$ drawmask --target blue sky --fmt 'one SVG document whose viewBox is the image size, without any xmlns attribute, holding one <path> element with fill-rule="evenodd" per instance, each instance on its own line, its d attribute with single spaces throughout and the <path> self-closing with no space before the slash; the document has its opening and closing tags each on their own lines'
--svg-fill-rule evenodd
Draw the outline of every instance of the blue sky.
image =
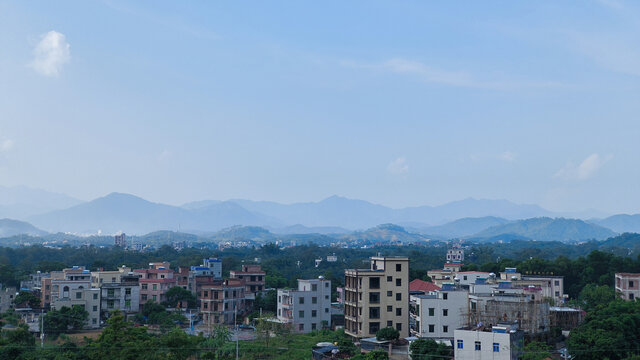
<svg viewBox="0 0 640 360">
<path fill-rule="evenodd" d="M 628 1 L 442 2 L 406 1 L 265 2 L 73 1 L 0 1 L 0 186 L 26 185 L 90 199 L 115 191 L 132 193 L 154 201 L 178 204 L 192 200 L 242 198 L 287 202 L 314 201 L 336 194 L 397 207 L 426 204 L 434 205 L 467 197 L 505 199 L 523 203 L 537 203 L 552 210 L 571 211 L 593 208 L 609 212 L 639 212 L 640 58 L 640 3 Z"/>
</svg>

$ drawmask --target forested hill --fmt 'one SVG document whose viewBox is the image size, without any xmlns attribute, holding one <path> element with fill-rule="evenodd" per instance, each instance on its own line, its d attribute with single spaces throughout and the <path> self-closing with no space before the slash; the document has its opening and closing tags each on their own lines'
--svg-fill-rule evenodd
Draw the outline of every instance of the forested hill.
<svg viewBox="0 0 640 360">
<path fill-rule="evenodd" d="M 503 237 L 508 234 L 513 239 L 533 240 L 544 241 L 554 241 L 554 240 L 567 241 L 603 240 L 616 235 L 616 232 L 598 225 L 575 219 L 557 218 L 541 217 L 515 221 L 504 224 L 491 227 L 472 236 L 469 240 L 482 241 L 490 241 L 497 237 Z"/>
</svg>

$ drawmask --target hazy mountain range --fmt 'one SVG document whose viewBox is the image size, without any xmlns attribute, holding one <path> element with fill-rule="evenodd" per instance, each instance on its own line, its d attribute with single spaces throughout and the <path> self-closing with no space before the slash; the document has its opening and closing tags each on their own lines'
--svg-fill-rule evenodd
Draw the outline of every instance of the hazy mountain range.
<svg viewBox="0 0 640 360">
<path fill-rule="evenodd" d="M 8 212 L 4 216 L 30 222 L 21 226 L 0 223 L 0 234 L 7 236 L 23 232 L 33 234 L 39 231 L 85 234 L 111 234 L 121 231 L 131 234 L 146 234 L 162 230 L 167 230 L 199 235 L 212 235 L 226 228 L 261 227 L 272 236 L 299 234 L 312 234 L 361 236 L 372 229 L 394 233 L 395 238 L 403 238 L 403 231 L 417 238 L 447 239 L 454 238 L 497 239 L 576 240 L 601 239 L 627 231 L 640 232 L 640 215 L 616 215 L 602 219 L 579 220 L 561 218 L 564 214 L 551 212 L 536 205 L 517 204 L 504 200 L 479 200 L 470 198 L 437 206 L 424 206 L 395 209 L 365 201 L 333 196 L 318 202 L 285 204 L 237 199 L 225 201 L 208 200 L 189 203 L 179 206 L 156 203 L 128 194 L 115 193 L 87 202 L 83 202 L 64 195 L 26 188 L 0 188 L 0 194 L 7 195 L 0 200 L 0 206 Z M 381 224 L 397 224 L 402 226 L 402 232 L 397 228 L 381 229 L 376 227 Z M 37 200 L 39 196 L 44 199 L 41 205 Z M 38 214 L 38 208 L 46 210 Z M 33 223 L 33 230 L 27 227 Z"/>
</svg>

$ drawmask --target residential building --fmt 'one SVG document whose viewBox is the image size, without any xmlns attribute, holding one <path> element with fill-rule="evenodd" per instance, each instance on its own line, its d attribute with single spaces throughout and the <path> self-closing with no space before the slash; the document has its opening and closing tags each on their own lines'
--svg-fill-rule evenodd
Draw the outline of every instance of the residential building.
<svg viewBox="0 0 640 360">
<path fill-rule="evenodd" d="M 0 312 L 5 312 L 10 309 L 14 307 L 13 301 L 17 293 L 17 289 L 14 287 L 5 287 L 0 284 Z"/>
<path fill-rule="evenodd" d="M 489 326 L 470 327 L 454 330 L 454 355 L 455 359 L 494 360 L 517 360 L 522 353 L 523 349 L 523 345 L 524 333 L 517 328 L 517 324 L 511 323 L 504 324 L 499 322 L 497 325 Z"/>
<path fill-rule="evenodd" d="M 282 322 L 291 325 L 293 331 L 301 333 L 306 333 L 324 328 L 330 328 L 332 324 L 331 295 L 331 281 L 321 278 L 305 280 L 298 278 L 298 290 L 278 289 L 277 318 Z"/>
<path fill-rule="evenodd" d="M 225 324 L 229 325 L 239 323 L 247 310 L 245 303 L 245 285 L 244 280 L 236 279 L 228 279 L 224 280 L 216 280 L 211 284 L 205 284 L 200 288 L 198 296 L 200 300 L 200 313 L 202 314 L 203 324 L 210 326 L 217 324 Z"/>
<path fill-rule="evenodd" d="M 467 324 L 495 324 L 502 321 L 516 321 L 520 324 L 519 329 L 529 334 L 534 334 L 543 333 L 550 330 L 550 303 L 546 301 L 542 295 L 542 289 L 531 286 L 529 287 L 514 287 L 512 282 L 506 281 L 502 281 L 493 287 L 490 293 L 469 293 L 469 308 Z"/>
<path fill-rule="evenodd" d="M 440 290 L 441 288 L 442 287 L 438 286 L 431 282 L 425 281 L 419 279 L 415 279 L 409 283 L 409 290 L 411 294 L 416 294 L 416 295 L 420 293 L 425 294 L 427 294 L 432 291 Z"/>
<path fill-rule="evenodd" d="M 412 295 L 410 299 L 411 304 L 410 311 L 411 335 L 423 338 L 430 338 L 436 340 L 448 340 L 453 339 L 454 334 L 454 330 L 466 325 L 466 314 L 468 310 L 468 291 L 459 286 L 452 284 L 444 284 L 441 290 L 430 291 L 428 294 L 420 295 Z"/>
<path fill-rule="evenodd" d="M 31 291 L 40 292 L 42 285 L 42 279 L 51 277 L 51 273 L 44 273 L 37 271 L 36 273 L 30 274 L 28 279 L 21 281 L 20 286 L 20 290 L 27 290 Z"/>
<path fill-rule="evenodd" d="M 85 309 L 89 314 L 84 328 L 91 329 L 95 329 L 99 328 L 101 324 L 100 317 L 100 289 L 94 288 L 85 288 L 77 287 L 79 288 L 74 288 L 67 293 L 61 294 L 67 296 L 56 298 L 51 304 L 51 309 L 58 310 L 64 307 L 68 307 L 79 306 Z"/>
<path fill-rule="evenodd" d="M 374 336 L 379 329 L 387 327 L 395 327 L 400 333 L 400 337 L 408 337 L 409 330 L 409 259 L 405 257 L 387 257 L 378 256 L 370 258 L 370 269 L 345 269 L 345 332 L 349 335 L 356 338 L 365 338 Z"/>
<path fill-rule="evenodd" d="M 164 261 L 162 262 L 155 262 L 149 263 L 148 269 L 170 269 L 170 262 Z"/>
<path fill-rule="evenodd" d="M 266 273 L 261 269 L 261 265 L 242 265 L 241 269 L 240 271 L 232 270 L 230 272 L 230 278 L 244 280 L 245 284 L 245 295 L 248 303 L 247 306 L 252 307 L 256 295 L 265 289 Z"/>
<path fill-rule="evenodd" d="M 126 234 L 125 233 L 121 233 L 114 236 L 114 245 L 117 246 L 124 248 L 127 248 Z"/>
<path fill-rule="evenodd" d="M 511 281 L 514 287 L 526 287 L 533 286 L 541 289 L 543 298 L 553 299 L 554 304 L 561 305 L 565 302 L 564 285 L 564 276 L 555 276 L 551 274 L 547 275 L 541 274 L 522 274 L 518 272 L 516 268 L 505 268 L 505 271 L 500 273 L 500 279 L 504 281 Z"/>
<path fill-rule="evenodd" d="M 91 272 L 92 287 L 99 288 L 105 283 L 118 283 L 121 281 L 121 277 L 130 273 L 132 269 L 124 265 L 123 265 L 116 270 L 112 271 L 104 271 L 102 268 L 98 271 Z"/>
<path fill-rule="evenodd" d="M 615 290 L 618 295 L 623 299 L 628 300 L 634 300 L 640 298 L 640 273 L 615 273 Z"/>
<path fill-rule="evenodd" d="M 163 266 L 157 266 L 157 263 L 151 263 L 149 269 L 135 269 L 133 273 L 140 277 L 139 281 L 140 287 L 139 296 L 140 294 L 139 301 L 140 305 L 145 305 L 148 301 L 152 301 L 159 303 L 166 301 L 166 294 L 172 287 L 176 286 L 177 282 L 174 271 Z"/>
<path fill-rule="evenodd" d="M 203 265 L 196 270 L 201 272 L 205 275 L 213 275 L 217 279 L 222 279 L 222 260 L 214 258 L 210 258 L 208 259 L 203 259 Z M 209 270 L 209 273 L 206 271 Z M 192 266 L 192 270 L 194 270 L 193 268 Z"/>
<path fill-rule="evenodd" d="M 447 251 L 446 258 L 447 262 L 452 263 L 456 262 L 461 264 L 464 260 L 464 249 L 459 245 L 454 245 L 452 248 Z"/>
<path fill-rule="evenodd" d="M 122 275 L 119 282 L 115 283 L 103 283 L 100 288 L 101 292 L 101 302 L 102 318 L 108 318 L 111 311 L 118 310 L 123 312 L 125 317 L 138 312 L 140 308 L 140 291 L 139 276 L 133 273 Z"/>
</svg>

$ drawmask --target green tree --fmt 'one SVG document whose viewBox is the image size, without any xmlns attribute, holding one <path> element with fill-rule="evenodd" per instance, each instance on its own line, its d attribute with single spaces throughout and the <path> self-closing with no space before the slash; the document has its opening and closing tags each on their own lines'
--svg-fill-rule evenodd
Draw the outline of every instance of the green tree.
<svg viewBox="0 0 640 360">
<path fill-rule="evenodd" d="M 40 297 L 35 296 L 32 292 L 28 291 L 20 291 L 18 295 L 15 297 L 13 302 L 18 306 L 27 306 L 33 308 L 39 308 L 41 303 Z"/>
<path fill-rule="evenodd" d="M 619 360 L 637 354 L 640 349 L 640 302 L 632 301 L 615 300 L 606 305 L 598 306 L 592 312 L 588 313 L 584 323 L 572 331 L 567 343 L 570 354 L 577 360 L 590 360 L 600 359 Z"/>
<path fill-rule="evenodd" d="M 186 304 L 188 308 L 192 308 L 196 306 L 197 302 L 195 297 L 192 292 L 183 288 L 179 286 L 174 286 L 165 293 L 166 300 L 163 304 L 169 307 L 173 308 L 177 307 L 179 303 Z"/>
<path fill-rule="evenodd" d="M 579 307 L 588 312 L 593 310 L 599 306 L 606 306 L 611 302 L 615 300 L 616 296 L 615 291 L 611 286 L 605 285 L 587 284 L 580 293 L 577 300 L 577 303 Z"/>
<path fill-rule="evenodd" d="M 132 323 L 125 321 L 124 315 L 120 311 L 115 311 L 107 321 L 107 325 L 100 335 L 97 340 L 87 345 L 86 350 L 87 359 L 109 359 L 126 360 L 149 359 L 160 358 L 156 356 L 157 344 L 153 337 L 148 334 L 145 327 L 134 327 Z"/>
<path fill-rule="evenodd" d="M 435 341 L 431 339 L 418 339 L 420 340 L 413 341 L 410 346 L 410 351 L 412 355 L 416 359 L 422 360 L 427 359 L 439 359 L 451 355 L 452 348 L 444 344 L 440 344 Z"/>
<path fill-rule="evenodd" d="M 275 313 L 277 309 L 277 290 L 269 290 L 263 294 L 259 292 L 254 302 L 254 309 L 261 309 L 264 311 L 273 312 Z"/>
<path fill-rule="evenodd" d="M 382 340 L 380 341 L 389 340 L 396 340 L 400 337 L 399 331 L 394 328 L 390 327 L 380 329 L 376 332 L 376 336 L 377 340 Z"/>
<path fill-rule="evenodd" d="M 51 310 L 44 315 L 44 328 L 45 334 L 50 335 L 55 338 L 62 333 L 65 333 L 71 330 L 78 330 L 83 328 L 88 318 L 88 313 L 82 306 L 75 305 L 70 308 L 62 306 L 59 310 Z"/>
<path fill-rule="evenodd" d="M 221 359 L 223 355 L 223 351 L 224 345 L 228 343 L 231 339 L 231 333 L 227 327 L 220 325 L 218 325 L 213 328 L 209 338 L 202 343 L 202 347 L 210 352 L 205 354 L 205 358 L 214 359 Z"/>
<path fill-rule="evenodd" d="M 521 358 L 524 360 L 543 360 L 547 358 L 552 356 L 551 351 L 551 346 L 543 342 L 534 341 L 527 344 L 524 348 L 524 353 Z"/>
</svg>

